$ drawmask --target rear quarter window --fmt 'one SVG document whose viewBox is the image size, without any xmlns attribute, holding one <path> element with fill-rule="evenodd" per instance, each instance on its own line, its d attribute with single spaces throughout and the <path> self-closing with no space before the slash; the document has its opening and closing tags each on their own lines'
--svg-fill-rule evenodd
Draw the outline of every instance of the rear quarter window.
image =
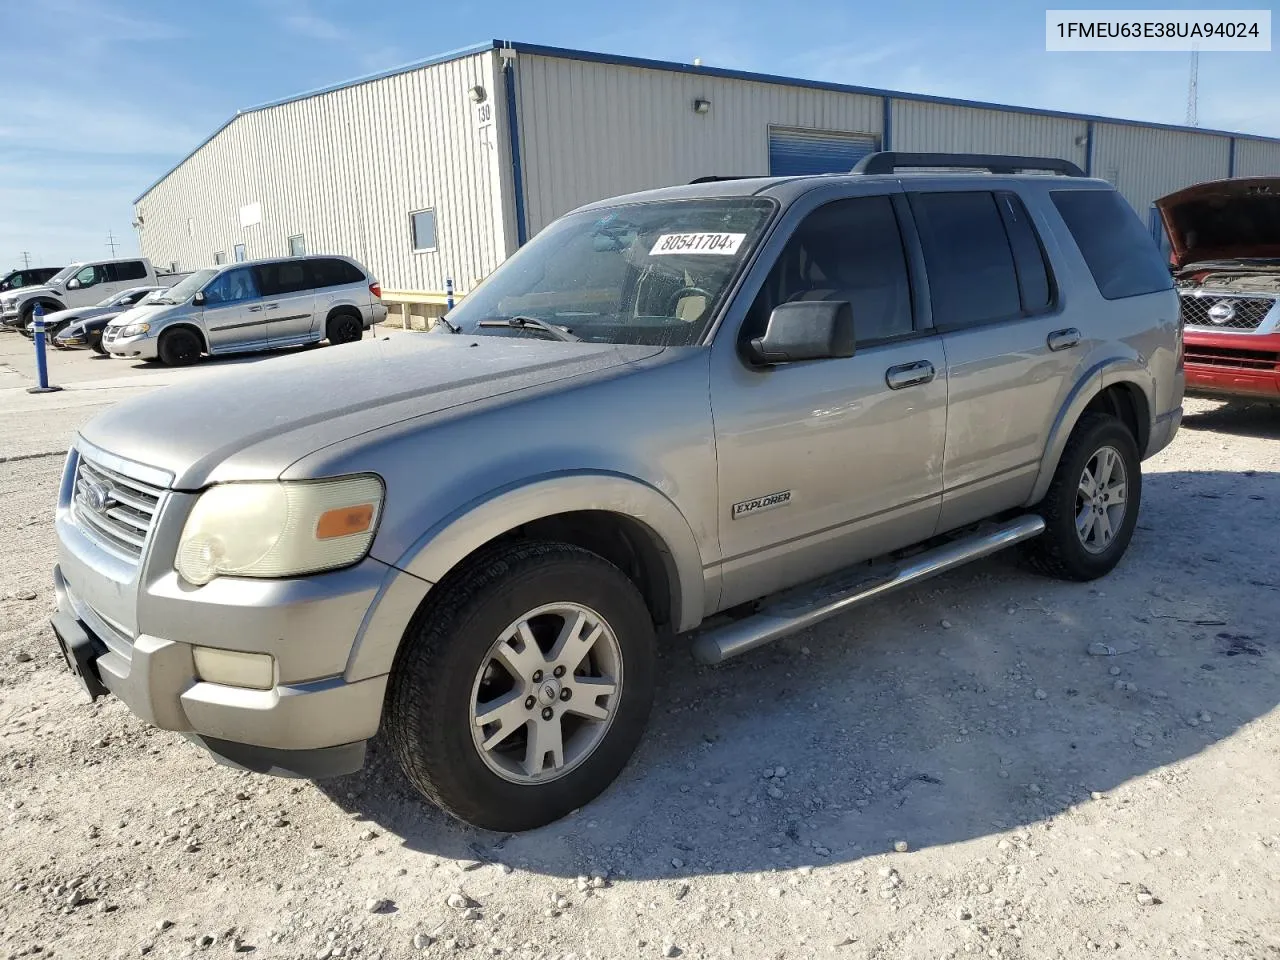
<svg viewBox="0 0 1280 960">
<path fill-rule="evenodd" d="M 362 283 L 364 276 L 359 269 L 349 262 L 335 258 L 325 258 L 307 261 L 310 269 L 315 287 L 323 287 Z"/>
<path fill-rule="evenodd" d="M 1172 289 L 1172 278 L 1149 233 L 1133 210 L 1114 190 L 1060 190 L 1051 192 L 1052 201 L 1066 224 L 1089 269 L 1102 296 L 1110 301 Z"/>
</svg>

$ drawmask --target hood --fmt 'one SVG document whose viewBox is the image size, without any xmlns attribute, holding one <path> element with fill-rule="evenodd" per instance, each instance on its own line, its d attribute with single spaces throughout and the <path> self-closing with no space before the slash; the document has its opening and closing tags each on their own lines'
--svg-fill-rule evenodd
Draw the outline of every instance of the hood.
<svg viewBox="0 0 1280 960">
<path fill-rule="evenodd" d="M 1192 263 L 1254 259 L 1280 258 L 1280 178 L 1260 177 L 1229 179 L 1198 184 L 1165 196 L 1155 202 L 1171 242 L 1173 265 L 1180 268 Z"/>
<path fill-rule="evenodd" d="M 181 371 L 194 379 L 117 404 L 80 429 L 84 440 L 110 453 L 171 472 L 175 489 L 196 490 L 211 482 L 274 478 L 299 459 L 333 443 L 412 418 L 422 418 L 481 401 L 513 396 L 519 391 L 570 380 L 635 363 L 662 352 L 662 347 L 553 342 L 520 337 L 405 334 L 335 347 L 326 346 L 284 356 L 248 360 L 236 367 Z"/>
<path fill-rule="evenodd" d="M 121 327 L 136 323 L 154 319 L 161 315 L 181 310 L 185 308 L 187 304 L 142 304 L 129 307 L 122 310 L 117 307 L 112 309 L 113 315 L 110 321 L 110 325 Z"/>
<path fill-rule="evenodd" d="M 121 313 L 117 307 L 112 310 L 88 316 L 81 315 L 75 318 L 64 328 L 64 332 L 71 333 L 82 333 L 90 330 L 105 329 L 108 323 Z"/>
<path fill-rule="evenodd" d="M 66 323 L 98 316 L 105 314 L 114 314 L 119 312 L 119 306 L 87 306 L 52 312 L 45 315 L 46 322 Z"/>
<path fill-rule="evenodd" d="M 7 291 L 0 295 L 0 299 L 15 301 L 34 295 L 52 295 L 61 296 L 62 290 L 45 285 L 39 286 L 30 286 L 18 288 L 17 290 Z"/>
</svg>

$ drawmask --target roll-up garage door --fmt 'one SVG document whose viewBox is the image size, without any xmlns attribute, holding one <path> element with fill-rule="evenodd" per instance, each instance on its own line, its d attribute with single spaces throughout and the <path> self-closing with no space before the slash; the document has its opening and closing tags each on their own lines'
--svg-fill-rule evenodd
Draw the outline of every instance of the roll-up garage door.
<svg viewBox="0 0 1280 960">
<path fill-rule="evenodd" d="M 848 172 L 861 158 L 879 149 L 877 135 L 805 129 L 770 127 L 769 132 L 769 158 L 771 175 L 782 176 Z"/>
</svg>

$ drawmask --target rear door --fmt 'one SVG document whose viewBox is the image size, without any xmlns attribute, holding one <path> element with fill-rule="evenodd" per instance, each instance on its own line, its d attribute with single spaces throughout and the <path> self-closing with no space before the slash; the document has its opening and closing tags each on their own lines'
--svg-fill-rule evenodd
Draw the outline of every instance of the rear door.
<svg viewBox="0 0 1280 960">
<path fill-rule="evenodd" d="M 315 333 L 315 293 L 312 276 L 306 260 L 296 259 L 262 263 L 253 267 L 263 301 L 263 311 L 268 321 L 268 336 L 271 346 L 282 346 L 319 339 Z"/>
<path fill-rule="evenodd" d="M 268 344 L 268 323 L 252 267 L 242 267 L 226 271 L 214 278 L 204 289 L 203 321 L 208 336 L 210 353 L 227 352 L 239 349 L 260 349 Z"/>
<path fill-rule="evenodd" d="M 948 416 L 943 460 L 944 490 L 939 531 L 949 530 L 1023 503 L 1032 491 L 1049 430 L 1076 376 L 1076 369 L 1089 350 L 1082 333 L 1065 321 L 1057 286 L 1037 229 L 1019 195 L 1011 189 L 940 189 L 907 193 L 920 235 L 927 272 L 934 324 L 943 334 L 949 386 Z"/>
</svg>

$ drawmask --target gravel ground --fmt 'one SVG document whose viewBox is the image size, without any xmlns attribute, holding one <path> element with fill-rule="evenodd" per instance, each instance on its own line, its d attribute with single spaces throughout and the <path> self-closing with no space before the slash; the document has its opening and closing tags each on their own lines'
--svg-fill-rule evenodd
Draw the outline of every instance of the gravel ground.
<svg viewBox="0 0 1280 960">
<path fill-rule="evenodd" d="M 656 711 L 639 755 L 605 796 L 560 824 L 515 837 L 465 829 L 418 802 L 378 742 L 363 774 L 318 784 L 268 778 L 220 767 L 179 736 L 144 727 L 113 699 L 89 706 L 60 662 L 48 630 L 54 541 L 50 517 L 61 457 L 0 463 L 0 616 L 0 957 L 283 957 L 761 958 L 1136 957 L 1272 958 L 1280 954 L 1280 580 L 1274 543 L 1280 512 L 1280 413 L 1193 401 L 1182 433 L 1147 469 L 1142 521 L 1126 561 L 1111 577 L 1083 587 L 1034 578 L 1003 556 L 952 574 L 718 668 L 696 668 L 678 643 L 665 650 Z"/>
</svg>

